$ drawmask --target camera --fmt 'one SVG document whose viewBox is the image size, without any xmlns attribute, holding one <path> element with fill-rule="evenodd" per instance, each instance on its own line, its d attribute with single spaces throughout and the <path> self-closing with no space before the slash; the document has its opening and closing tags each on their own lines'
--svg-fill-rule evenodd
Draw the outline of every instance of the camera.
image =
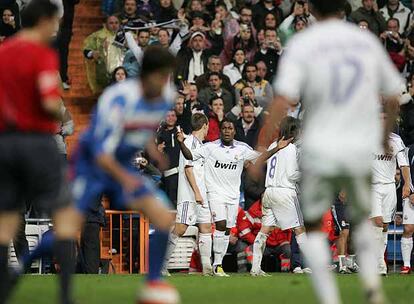
<svg viewBox="0 0 414 304">
<path fill-rule="evenodd" d="M 251 103 L 251 102 L 248 96 L 244 96 L 243 99 L 243 104 L 246 105 L 250 105 Z"/>
</svg>

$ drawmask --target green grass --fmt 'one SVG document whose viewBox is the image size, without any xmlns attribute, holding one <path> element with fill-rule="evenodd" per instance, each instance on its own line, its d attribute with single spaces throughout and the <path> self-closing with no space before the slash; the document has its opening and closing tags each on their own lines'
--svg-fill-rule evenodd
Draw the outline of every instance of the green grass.
<svg viewBox="0 0 414 304">
<path fill-rule="evenodd" d="M 306 304 L 316 303 L 311 287 L 309 278 L 305 275 L 281 274 L 276 274 L 268 278 L 253 278 L 247 275 L 233 275 L 229 278 L 201 277 L 202 276 L 176 274 L 168 280 L 179 288 L 183 303 L 208 304 L 234 303 L 239 304 L 295 303 Z M 135 295 L 138 287 L 142 286 L 143 277 L 136 275 L 77 275 L 75 281 L 75 297 L 78 304 L 103 304 L 134 303 Z M 16 290 L 11 302 L 13 304 L 21 304 L 25 303 L 38 304 L 56 303 L 57 295 L 57 277 L 52 275 L 39 276 L 33 275 L 24 277 Z M 383 279 L 383 283 L 390 303 L 414 303 L 414 276 L 406 276 L 392 275 Z M 342 296 L 343 303 L 364 303 L 360 283 L 356 275 L 337 276 Z"/>
</svg>

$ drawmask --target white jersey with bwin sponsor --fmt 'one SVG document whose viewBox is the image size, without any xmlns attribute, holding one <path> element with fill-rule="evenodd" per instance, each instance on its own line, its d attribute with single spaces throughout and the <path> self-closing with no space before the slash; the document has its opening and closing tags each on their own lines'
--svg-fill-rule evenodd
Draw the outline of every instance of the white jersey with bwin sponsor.
<svg viewBox="0 0 414 304">
<path fill-rule="evenodd" d="M 298 179 L 299 181 L 300 175 L 298 161 L 298 147 L 294 144 L 290 143 L 288 146 L 274 154 L 271 158 L 268 159 L 267 164 L 266 180 L 265 183 L 266 188 L 270 187 L 287 188 L 294 190 L 296 190 Z M 277 146 L 277 142 L 273 142 L 268 149 L 269 151 Z"/>
<path fill-rule="evenodd" d="M 205 169 L 204 159 L 201 158 L 193 161 L 189 160 L 186 160 L 181 151 L 180 153 L 179 164 L 178 193 L 177 199 L 177 203 L 188 202 L 195 202 L 195 197 L 194 192 L 187 178 L 185 172 L 185 168 L 190 165 L 193 169 L 194 177 L 198 187 L 206 203 L 206 196 L 205 176 L 204 167 Z M 184 141 L 184 143 L 189 150 L 193 151 L 203 145 L 199 139 L 193 135 L 189 135 Z"/>
<path fill-rule="evenodd" d="M 337 174 L 345 171 L 351 174 L 368 174 L 371 170 L 373 148 L 377 150 L 381 142 L 382 128 L 380 122 L 380 94 L 386 96 L 394 96 L 399 94 L 402 80 L 377 37 L 367 31 L 363 31 L 355 25 L 341 20 L 332 19 L 314 24 L 307 30 L 297 34 L 290 40 L 280 62 L 274 86 L 276 94 L 297 101 L 301 100 L 305 109 L 301 163 L 304 169 L 319 174 L 328 175 Z"/>
<path fill-rule="evenodd" d="M 386 154 L 383 148 L 379 149 L 374 155 L 373 168 L 373 184 L 395 184 L 395 174 L 397 163 L 399 167 L 409 166 L 408 159 L 405 150 L 405 146 L 400 136 L 394 133 L 391 133 L 389 139 L 389 145 L 392 151 L 392 154 Z"/>
<path fill-rule="evenodd" d="M 207 143 L 199 148 L 192 151 L 193 159 L 197 160 L 201 158 L 205 159 L 205 179 L 207 191 L 207 194 L 209 201 L 215 200 L 238 203 L 240 196 L 240 191 L 241 177 L 243 170 L 245 161 L 254 161 L 261 155 L 245 143 L 234 140 L 232 146 L 224 146 L 220 139 L 215 141 Z"/>
</svg>

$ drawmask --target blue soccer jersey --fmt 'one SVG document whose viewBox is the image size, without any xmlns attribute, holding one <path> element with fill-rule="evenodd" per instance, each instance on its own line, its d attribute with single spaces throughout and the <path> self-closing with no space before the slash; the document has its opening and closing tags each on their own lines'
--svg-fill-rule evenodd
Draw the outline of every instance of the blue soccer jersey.
<svg viewBox="0 0 414 304">
<path fill-rule="evenodd" d="M 132 165 L 132 160 L 138 150 L 144 149 L 147 144 L 153 138 L 154 133 L 165 114 L 171 107 L 173 96 L 173 90 L 167 86 L 160 100 L 148 102 L 142 96 L 140 82 L 136 80 L 128 80 L 108 88 L 100 97 L 89 127 L 85 133 L 80 137 L 78 149 L 74 164 L 75 176 L 73 191 L 76 203 L 79 209 L 83 210 L 87 209 L 92 200 L 99 199 L 102 194 L 106 193 L 117 208 L 121 208 L 132 199 L 156 190 L 150 181 L 141 176 L 142 184 L 134 193 L 127 194 L 133 197 L 126 197 L 122 187 L 96 164 L 96 157 L 102 154 L 110 154 L 129 171 L 135 171 Z"/>
</svg>

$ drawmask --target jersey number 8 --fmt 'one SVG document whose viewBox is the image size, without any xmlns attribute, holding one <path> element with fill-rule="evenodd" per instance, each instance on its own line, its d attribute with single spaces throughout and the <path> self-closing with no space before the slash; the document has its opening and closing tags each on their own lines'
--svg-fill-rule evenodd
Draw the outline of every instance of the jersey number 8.
<svg viewBox="0 0 414 304">
<path fill-rule="evenodd" d="M 275 155 L 271 160 L 270 164 L 269 173 L 269 177 L 272 178 L 274 177 L 276 169 L 277 158 Z"/>
</svg>

